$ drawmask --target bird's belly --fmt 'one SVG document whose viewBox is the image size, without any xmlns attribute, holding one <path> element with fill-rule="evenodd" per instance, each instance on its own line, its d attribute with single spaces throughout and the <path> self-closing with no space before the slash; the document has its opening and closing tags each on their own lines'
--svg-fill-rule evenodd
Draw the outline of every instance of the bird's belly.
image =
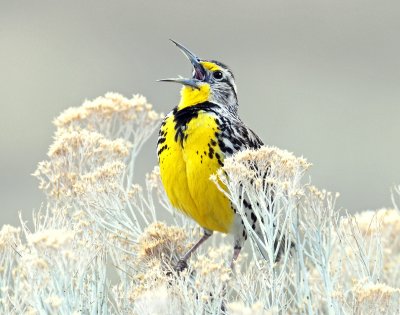
<svg viewBox="0 0 400 315">
<path fill-rule="evenodd" d="M 215 137 L 218 127 L 213 118 L 208 115 L 203 114 L 199 114 L 199 116 L 188 123 L 183 142 L 176 141 L 174 132 L 167 132 L 166 142 L 168 149 L 163 151 L 160 156 L 160 168 L 161 178 L 167 194 L 172 204 L 176 207 L 195 220 L 202 227 L 210 230 L 228 233 L 232 226 L 234 215 L 229 199 L 224 195 L 210 179 L 211 175 L 216 173 L 223 159 L 223 157 L 216 141 L 212 141 Z M 168 127 L 168 122 L 164 128 L 175 130 Z"/>
</svg>

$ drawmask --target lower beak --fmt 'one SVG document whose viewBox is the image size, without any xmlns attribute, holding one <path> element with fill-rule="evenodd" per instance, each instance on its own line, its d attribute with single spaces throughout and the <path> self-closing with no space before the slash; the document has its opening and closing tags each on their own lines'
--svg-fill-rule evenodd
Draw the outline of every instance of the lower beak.
<svg viewBox="0 0 400 315">
<path fill-rule="evenodd" d="M 200 89 L 199 83 L 202 82 L 196 79 L 177 78 L 168 78 L 166 79 L 161 79 L 156 81 L 161 82 L 173 82 L 182 84 L 188 86 L 198 89 Z"/>
</svg>

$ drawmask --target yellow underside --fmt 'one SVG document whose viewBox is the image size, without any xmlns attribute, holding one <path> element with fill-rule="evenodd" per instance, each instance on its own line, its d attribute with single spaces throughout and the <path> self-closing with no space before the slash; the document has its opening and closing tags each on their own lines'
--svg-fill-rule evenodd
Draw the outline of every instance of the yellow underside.
<svg viewBox="0 0 400 315">
<path fill-rule="evenodd" d="M 175 123 L 172 116 L 166 119 L 166 123 L 161 129 L 167 133 L 165 142 L 161 146 L 167 145 L 167 149 L 163 150 L 159 157 L 161 178 L 167 194 L 173 206 L 179 209 L 192 218 L 202 227 L 210 230 L 228 233 L 232 225 L 234 214 L 229 201 L 210 179 L 210 175 L 215 174 L 220 166 L 214 154 L 212 158 L 209 157 L 209 148 L 208 144 L 215 138 L 215 132 L 219 130 L 213 116 L 205 112 L 200 112 L 197 118 L 192 119 L 188 124 L 186 131 L 187 137 L 182 146 L 180 141 L 175 141 Z M 217 144 L 214 149 L 222 158 L 223 156 Z"/>
</svg>

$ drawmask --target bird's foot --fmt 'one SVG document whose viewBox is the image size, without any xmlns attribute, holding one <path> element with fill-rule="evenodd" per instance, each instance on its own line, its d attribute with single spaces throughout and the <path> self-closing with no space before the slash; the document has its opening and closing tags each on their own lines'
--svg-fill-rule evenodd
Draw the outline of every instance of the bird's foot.
<svg viewBox="0 0 400 315">
<path fill-rule="evenodd" d="M 188 265 L 186 260 L 180 259 L 177 263 L 173 268 L 173 269 L 177 275 L 178 273 L 178 275 L 186 269 L 188 268 Z M 175 273 L 173 271 L 169 271 L 168 273 L 167 271 L 167 276 L 171 276 Z"/>
<path fill-rule="evenodd" d="M 175 264 L 174 270 L 178 273 L 182 272 L 183 271 L 188 268 L 188 265 L 186 260 L 180 259 L 176 265 Z"/>
</svg>

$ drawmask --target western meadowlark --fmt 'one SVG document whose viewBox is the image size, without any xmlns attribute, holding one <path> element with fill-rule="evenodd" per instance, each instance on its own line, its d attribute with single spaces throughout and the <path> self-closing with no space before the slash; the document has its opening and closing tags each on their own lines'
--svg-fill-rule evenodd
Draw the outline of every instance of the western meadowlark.
<svg viewBox="0 0 400 315">
<path fill-rule="evenodd" d="M 190 61 L 194 69 L 192 78 L 175 78 L 159 80 L 166 82 L 174 82 L 182 84 L 181 97 L 179 104 L 166 116 L 160 128 L 157 146 L 157 150 L 160 169 L 161 179 L 167 195 L 172 205 L 196 221 L 204 230 L 204 234 L 198 242 L 181 258 L 176 268 L 180 270 L 186 268 L 188 259 L 193 252 L 216 231 L 233 234 L 234 238 L 234 247 L 232 263 L 236 260 L 246 239 L 247 235 L 243 222 L 226 196 L 210 180 L 210 175 L 216 173 L 219 168 L 224 165 L 224 159 L 241 150 L 260 148 L 263 144 L 259 137 L 241 121 L 238 115 L 238 106 L 237 91 L 233 74 L 225 64 L 217 61 L 200 59 L 179 43 L 171 40 L 184 54 Z M 251 218 L 253 230 L 259 229 L 257 218 L 251 210 L 251 205 L 244 203 L 248 211 L 248 218 Z"/>
</svg>

